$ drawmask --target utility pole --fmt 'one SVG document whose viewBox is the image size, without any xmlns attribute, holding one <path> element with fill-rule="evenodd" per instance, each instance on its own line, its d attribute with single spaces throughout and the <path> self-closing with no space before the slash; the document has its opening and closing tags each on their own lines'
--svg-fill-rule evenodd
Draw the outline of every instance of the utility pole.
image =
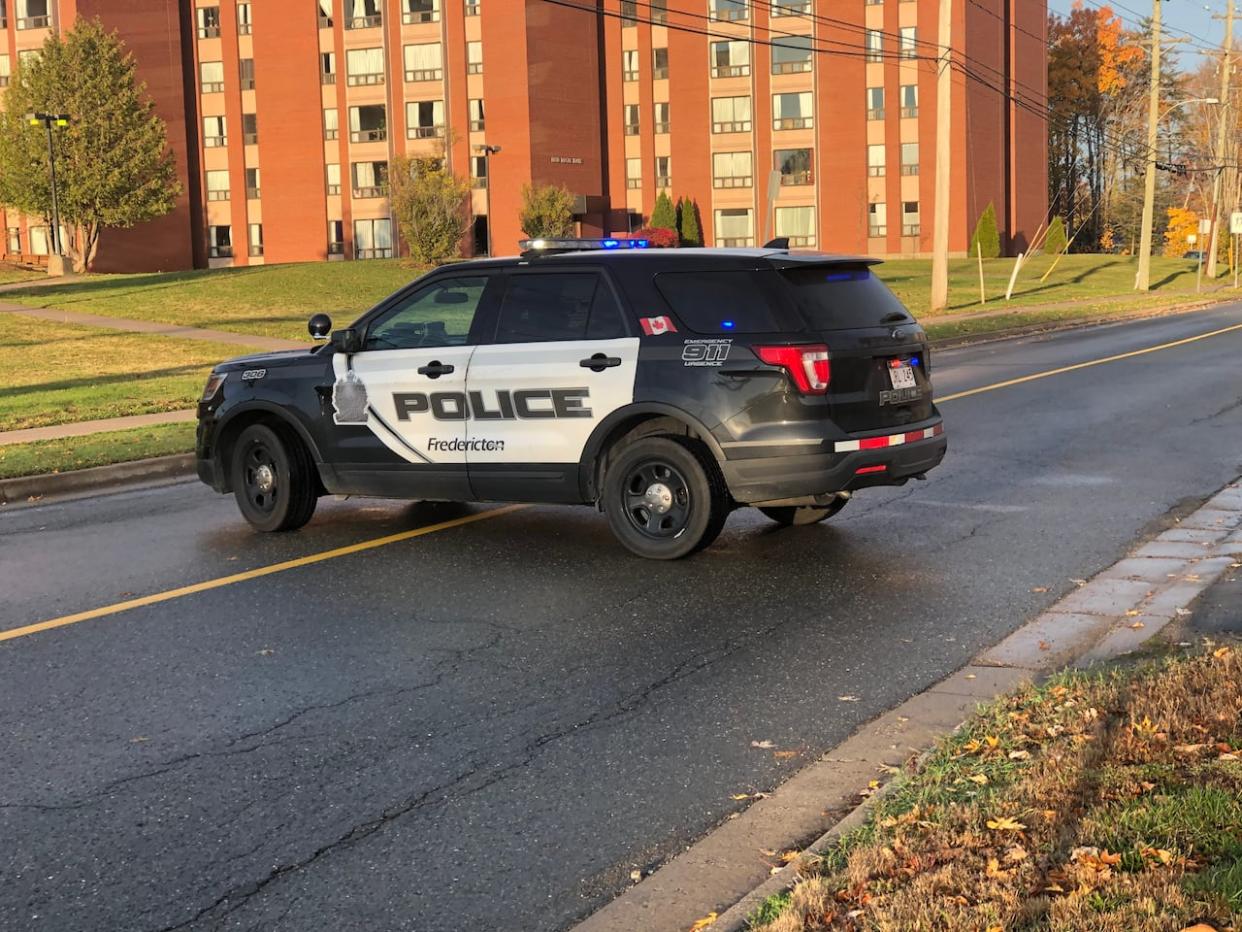
<svg viewBox="0 0 1242 932">
<path fill-rule="evenodd" d="M 936 164 L 934 199 L 932 278 L 931 289 L 931 311 L 943 310 L 948 304 L 948 258 L 950 231 L 951 129 L 951 57 L 952 0 L 939 0 L 939 69 L 937 81 Z"/>
<path fill-rule="evenodd" d="M 1156 174 L 1156 149 L 1158 138 L 1160 75 L 1161 0 L 1153 0 L 1150 89 L 1145 176 L 1145 190 L 1138 264 L 1135 287 L 1138 291 L 1148 291 L 1150 287 L 1150 267 Z"/>
<path fill-rule="evenodd" d="M 53 126 L 63 127 L 68 126 L 70 119 L 66 114 L 39 113 L 27 113 L 27 121 L 34 126 L 43 125 L 46 130 L 48 149 L 50 179 L 51 209 L 52 214 L 51 249 L 53 256 L 63 256 L 63 246 L 60 235 L 59 211 L 53 133 Z"/>
<path fill-rule="evenodd" d="M 475 146 L 475 150 L 482 153 L 484 158 L 485 192 L 485 199 L 487 211 L 487 228 L 486 243 L 487 255 L 490 259 L 493 255 L 493 219 L 491 207 L 491 190 L 492 182 L 490 166 L 490 160 L 492 155 L 500 153 L 502 149 L 500 145 L 481 144 Z"/>
<path fill-rule="evenodd" d="M 1224 171 L 1227 161 L 1226 157 L 1227 131 L 1230 118 L 1231 80 L 1232 62 L 1231 54 L 1233 34 L 1234 0 L 1227 0 L 1225 24 L 1225 35 L 1221 66 L 1221 73 L 1219 121 L 1215 151 L 1215 176 L 1213 192 L 1212 225 L 1207 265 L 1208 279 L 1215 279 L 1217 272 L 1217 258 L 1219 231 L 1222 214 L 1221 207 Z"/>
</svg>

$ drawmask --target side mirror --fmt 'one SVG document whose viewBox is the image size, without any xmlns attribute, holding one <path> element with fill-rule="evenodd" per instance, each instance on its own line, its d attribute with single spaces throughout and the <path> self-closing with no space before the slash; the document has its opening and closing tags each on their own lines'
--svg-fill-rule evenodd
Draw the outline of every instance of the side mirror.
<svg viewBox="0 0 1242 932">
<path fill-rule="evenodd" d="M 310 318 L 307 325 L 310 336 L 316 340 L 327 340 L 332 327 L 332 322 L 330 316 L 324 313 L 317 313 Z"/>
<path fill-rule="evenodd" d="M 331 344 L 337 351 L 349 354 L 360 352 L 362 348 L 361 336 L 358 331 L 352 328 L 346 328 L 332 331 L 330 340 Z"/>
</svg>

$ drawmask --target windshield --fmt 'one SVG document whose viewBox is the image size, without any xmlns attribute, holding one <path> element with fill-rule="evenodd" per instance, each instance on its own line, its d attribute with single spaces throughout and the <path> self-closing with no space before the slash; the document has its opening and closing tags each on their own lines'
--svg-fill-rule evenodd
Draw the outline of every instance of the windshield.
<svg viewBox="0 0 1242 932">
<path fill-rule="evenodd" d="M 893 293 L 865 266 L 836 266 L 785 269 L 780 273 L 788 284 L 796 307 L 809 329 L 818 331 L 887 326 L 911 321 L 912 317 Z"/>
</svg>

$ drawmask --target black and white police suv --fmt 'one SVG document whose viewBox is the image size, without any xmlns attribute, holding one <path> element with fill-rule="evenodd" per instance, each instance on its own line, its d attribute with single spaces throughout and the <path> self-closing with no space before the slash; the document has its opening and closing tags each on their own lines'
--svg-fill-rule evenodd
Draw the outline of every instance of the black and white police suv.
<svg viewBox="0 0 1242 932">
<path fill-rule="evenodd" d="M 197 474 L 220 493 L 232 491 L 246 520 L 262 531 L 291 530 L 308 522 L 322 494 L 342 494 L 450 501 L 508 501 L 597 505 L 624 546 L 643 558 L 680 558 L 712 543 L 733 508 L 751 505 L 782 525 L 807 524 L 833 516 L 862 487 L 903 484 L 939 464 L 947 448 L 941 418 L 933 403 L 926 333 L 871 270 L 874 259 L 791 252 L 778 240 L 761 249 L 642 249 L 629 240 L 530 241 L 520 257 L 468 261 L 434 270 L 382 301 L 345 329 L 332 330 L 326 314 L 312 317 L 308 328 L 326 346 L 233 359 L 214 368 L 198 406 Z"/>
</svg>

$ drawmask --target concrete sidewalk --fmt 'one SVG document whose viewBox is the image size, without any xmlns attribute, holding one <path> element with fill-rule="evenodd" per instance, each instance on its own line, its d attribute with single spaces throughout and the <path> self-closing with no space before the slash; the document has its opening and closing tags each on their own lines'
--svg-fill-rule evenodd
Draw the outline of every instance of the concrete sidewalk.
<svg viewBox="0 0 1242 932">
<path fill-rule="evenodd" d="M 194 408 L 174 411 L 75 422 L 44 427 L 23 429 L 0 432 L 0 446 L 37 441 L 83 436 L 104 432 L 196 421 L 197 413 Z"/>
</svg>

